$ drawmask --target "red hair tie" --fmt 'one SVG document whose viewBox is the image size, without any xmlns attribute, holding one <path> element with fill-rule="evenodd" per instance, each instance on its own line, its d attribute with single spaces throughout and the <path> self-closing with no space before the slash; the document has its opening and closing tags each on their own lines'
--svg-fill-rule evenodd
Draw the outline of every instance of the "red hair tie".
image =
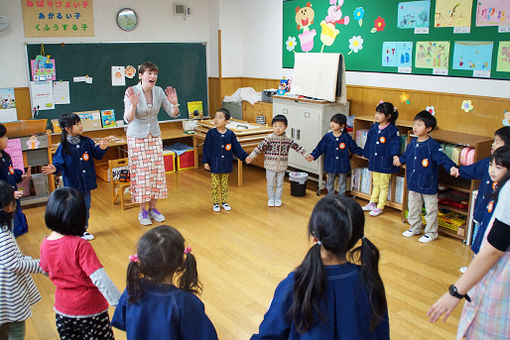
<svg viewBox="0 0 510 340">
<path fill-rule="evenodd" d="M 137 263 L 138 262 L 138 258 L 137 254 L 133 254 L 135 255 L 131 255 L 127 258 L 129 258 L 129 261 Z"/>
<path fill-rule="evenodd" d="M 192 248 L 188 246 L 188 247 L 185 248 L 184 253 L 185 254 L 189 254 L 190 252 L 191 254 Z"/>
</svg>

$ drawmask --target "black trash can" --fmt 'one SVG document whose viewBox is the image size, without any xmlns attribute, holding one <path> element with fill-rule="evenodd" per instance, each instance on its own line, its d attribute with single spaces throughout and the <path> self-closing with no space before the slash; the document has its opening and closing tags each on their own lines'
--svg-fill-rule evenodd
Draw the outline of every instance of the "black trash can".
<svg viewBox="0 0 510 340">
<path fill-rule="evenodd" d="M 308 175 L 307 173 L 303 172 L 292 172 L 289 174 L 289 178 L 291 185 L 291 195 L 296 197 L 305 196 L 306 192 L 306 183 Z"/>
</svg>

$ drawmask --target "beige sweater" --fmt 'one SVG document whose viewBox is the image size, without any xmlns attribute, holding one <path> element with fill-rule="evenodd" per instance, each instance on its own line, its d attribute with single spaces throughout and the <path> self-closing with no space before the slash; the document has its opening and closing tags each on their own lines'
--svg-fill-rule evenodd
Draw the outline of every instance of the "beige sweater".
<svg viewBox="0 0 510 340">
<path fill-rule="evenodd" d="M 305 156 L 306 152 L 303 147 L 298 144 L 291 138 L 287 137 L 285 133 L 279 136 L 273 133 L 265 137 L 252 152 L 249 156 L 250 158 L 254 158 L 261 152 L 265 152 L 264 161 L 264 169 L 277 172 L 282 172 L 286 170 L 288 166 L 288 156 L 290 148 L 291 148 Z"/>
</svg>

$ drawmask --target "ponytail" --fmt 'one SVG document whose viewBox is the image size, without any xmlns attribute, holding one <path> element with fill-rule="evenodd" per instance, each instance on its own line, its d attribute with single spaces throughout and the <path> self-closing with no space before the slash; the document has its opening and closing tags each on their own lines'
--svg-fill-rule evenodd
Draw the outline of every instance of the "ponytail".
<svg viewBox="0 0 510 340">
<path fill-rule="evenodd" d="M 61 142 L 62 148 L 64 152 L 64 153 L 68 154 L 70 153 L 70 149 L 69 144 L 70 144 L 67 139 L 67 133 L 65 129 L 65 128 L 62 129 L 61 138 Z"/>
<path fill-rule="evenodd" d="M 61 136 L 61 145 L 65 154 L 66 152 L 67 154 L 71 153 L 70 147 L 69 144 L 70 144 L 67 139 L 67 133 L 66 128 L 68 128 L 72 129 L 72 126 L 80 122 L 81 120 L 79 116 L 73 113 L 65 113 L 60 117 L 59 121 L 59 125 L 62 131 Z"/>
<path fill-rule="evenodd" d="M 370 323 L 370 331 L 373 331 L 378 324 L 383 320 L 387 312 L 387 304 L 384 286 L 378 270 L 378 265 L 380 257 L 380 254 L 377 247 L 369 240 L 365 237 L 362 237 L 360 246 L 352 250 L 349 256 L 350 261 L 360 263 L 360 273 L 361 279 L 368 291 L 369 303 L 372 311 Z"/>
<path fill-rule="evenodd" d="M 321 320 L 325 321 L 323 316 L 320 311 L 320 300 L 325 291 L 327 279 L 325 271 L 322 263 L 320 251 L 322 245 L 316 244 L 310 248 L 303 261 L 296 269 L 294 279 L 294 283 L 292 304 L 289 309 L 286 315 L 287 319 L 293 321 L 298 332 L 302 334 L 308 331 L 312 326 L 315 321 L 314 316 L 316 314 L 320 315 Z"/>
<path fill-rule="evenodd" d="M 196 294 L 200 294 L 202 290 L 202 287 L 198 280 L 197 264 L 196 259 L 193 254 L 189 252 L 185 256 L 185 258 L 182 265 L 179 269 L 180 276 L 178 280 L 179 284 L 179 288 L 192 293 Z"/>
<path fill-rule="evenodd" d="M 128 302 L 132 304 L 136 303 L 142 299 L 144 294 L 141 279 L 140 263 L 138 262 L 130 261 L 128 266 L 127 273 L 126 283 L 128 295 Z"/>
</svg>

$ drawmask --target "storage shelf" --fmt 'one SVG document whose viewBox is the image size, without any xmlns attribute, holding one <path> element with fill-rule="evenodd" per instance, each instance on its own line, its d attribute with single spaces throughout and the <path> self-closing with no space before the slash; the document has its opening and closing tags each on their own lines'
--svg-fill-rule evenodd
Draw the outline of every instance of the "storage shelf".
<svg viewBox="0 0 510 340">
<path fill-rule="evenodd" d="M 464 237 L 459 235 L 454 231 L 450 229 L 440 226 L 439 226 L 438 230 L 439 232 L 447 235 L 464 241 L 465 239 Z"/>
<path fill-rule="evenodd" d="M 443 183 L 439 184 L 442 185 L 450 189 L 461 192 L 468 193 L 468 195 L 471 191 L 470 188 L 463 187 L 451 184 Z"/>
<path fill-rule="evenodd" d="M 444 208 L 454 212 L 456 212 L 467 216 L 468 214 L 468 210 L 466 209 L 457 208 L 449 205 L 439 203 L 438 205 L 440 208 Z"/>
</svg>

